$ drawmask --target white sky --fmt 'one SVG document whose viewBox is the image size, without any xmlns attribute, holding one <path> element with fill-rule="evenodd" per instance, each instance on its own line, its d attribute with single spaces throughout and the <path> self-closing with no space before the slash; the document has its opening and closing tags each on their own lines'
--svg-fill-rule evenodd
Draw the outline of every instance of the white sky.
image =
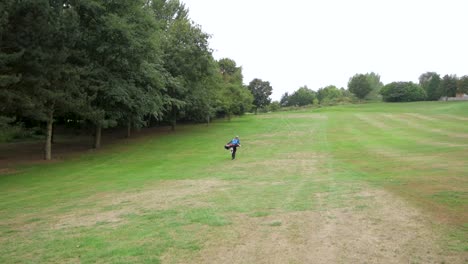
<svg viewBox="0 0 468 264">
<path fill-rule="evenodd" d="M 292 0 L 284 1 L 262 0 L 182 0 L 188 9 L 191 19 L 202 27 L 203 31 L 212 35 L 210 45 L 214 52 L 215 59 L 227 57 L 235 60 L 237 64 L 243 67 L 244 83 L 248 84 L 252 79 L 257 78 L 270 82 L 273 87 L 273 100 L 279 100 L 282 94 L 295 91 L 301 86 L 305 85 L 314 90 L 331 84 L 346 88 L 349 78 L 357 73 L 375 72 L 380 74 L 383 84 L 395 81 L 412 81 L 417 82 L 419 75 L 427 71 L 434 71 L 442 75 L 449 74 L 468 75 L 468 0 Z"/>
</svg>

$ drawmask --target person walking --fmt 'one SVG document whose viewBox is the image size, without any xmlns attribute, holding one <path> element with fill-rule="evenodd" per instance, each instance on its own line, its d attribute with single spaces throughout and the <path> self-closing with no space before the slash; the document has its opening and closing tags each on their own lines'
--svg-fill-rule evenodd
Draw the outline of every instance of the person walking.
<svg viewBox="0 0 468 264">
<path fill-rule="evenodd" d="M 224 147 L 227 151 L 229 149 L 231 152 L 232 160 L 234 160 L 236 155 L 237 147 L 241 147 L 240 142 L 239 136 L 236 136 L 236 137 L 226 144 Z"/>
</svg>

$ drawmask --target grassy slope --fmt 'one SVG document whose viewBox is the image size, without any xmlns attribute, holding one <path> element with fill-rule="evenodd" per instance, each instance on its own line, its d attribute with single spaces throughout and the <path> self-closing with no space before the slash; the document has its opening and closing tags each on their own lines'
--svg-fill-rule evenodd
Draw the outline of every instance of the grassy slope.
<svg viewBox="0 0 468 264">
<path fill-rule="evenodd" d="M 360 187 L 353 182 L 365 182 L 392 191 L 434 215 L 434 223 L 449 227 L 448 244 L 453 250 L 467 250 L 467 225 L 468 125 L 468 103 L 438 103 L 377 104 L 342 106 L 312 110 L 243 117 L 229 122 L 219 122 L 209 126 L 182 127 L 178 133 L 144 138 L 125 146 L 115 146 L 105 150 L 61 163 L 23 167 L 21 173 L 0 177 L 0 262 L 53 262 L 74 261 L 93 262 L 104 258 L 114 263 L 135 261 L 153 263 L 168 255 L 180 261 L 197 255 L 207 239 L 214 241 L 230 235 L 216 228 L 232 224 L 237 213 L 257 217 L 292 211 L 317 210 L 318 204 L 312 194 L 322 192 L 328 193 L 328 205 L 338 207 L 344 205 L 343 194 Z M 175 180 L 182 180 L 190 185 L 190 180 L 216 181 L 212 191 L 180 196 L 172 206 L 154 209 L 141 201 L 129 199 L 111 203 L 108 197 L 123 197 L 128 194 L 143 193 Z M 77 218 L 98 212 L 113 212 L 124 208 L 116 223 L 105 218 L 91 225 L 56 227 L 52 225 L 71 215 Z M 243 146 L 239 151 L 238 160 L 232 162 L 221 146 L 235 134 L 240 135 Z M 229 187 L 215 188 L 219 182 L 229 182 Z M 278 182 L 283 184 L 260 184 Z"/>
</svg>

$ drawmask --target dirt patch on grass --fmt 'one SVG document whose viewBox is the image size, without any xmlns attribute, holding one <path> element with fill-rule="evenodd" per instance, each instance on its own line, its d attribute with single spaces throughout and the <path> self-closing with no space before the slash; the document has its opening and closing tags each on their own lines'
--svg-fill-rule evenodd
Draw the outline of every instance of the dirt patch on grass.
<svg viewBox="0 0 468 264">
<path fill-rule="evenodd" d="M 461 255 L 446 253 L 436 242 L 440 237 L 431 227 L 430 221 L 420 212 L 398 197 L 382 190 L 365 189 L 361 192 L 352 194 L 348 198 L 354 202 L 343 208 L 330 208 L 326 201 L 329 194 L 325 193 L 316 194 L 316 199 L 319 204 L 319 211 L 288 212 L 260 217 L 250 217 L 246 215 L 236 215 L 232 217 L 232 225 L 225 228 L 225 235 L 221 241 L 207 241 L 204 248 L 195 262 L 200 263 L 360 263 L 364 261 L 372 263 L 463 263 L 466 259 Z"/>
<path fill-rule="evenodd" d="M 124 217 L 130 214 L 138 214 L 148 210 L 162 210 L 179 206 L 198 207 L 208 206 L 206 203 L 194 198 L 198 195 L 210 192 L 227 185 L 227 182 L 216 180 L 175 180 L 173 181 L 164 181 L 150 188 L 135 192 L 113 193 L 101 193 L 79 201 L 76 205 L 76 209 L 65 210 L 67 212 L 60 212 L 60 208 L 53 208 L 41 213 L 28 214 L 20 215 L 3 223 L 14 230 L 27 231 L 33 231 L 45 225 L 52 229 L 58 229 L 88 226 L 92 226 L 98 224 L 120 224 L 125 222 Z M 41 220 L 33 222 L 28 221 L 33 217 Z M 90 204 L 89 209 L 82 209 L 83 205 Z"/>
<path fill-rule="evenodd" d="M 227 185 L 227 183 L 219 180 L 178 180 L 176 181 L 165 181 L 150 189 L 129 193 L 117 193 L 107 194 L 99 197 L 100 203 L 97 210 L 87 211 L 82 211 L 78 210 L 68 214 L 60 216 L 57 220 L 54 226 L 60 228 L 64 227 L 87 226 L 94 225 L 100 222 L 118 222 L 122 220 L 122 216 L 134 213 L 139 213 L 146 210 L 163 210 L 179 206 L 200 207 L 208 205 L 196 199 L 190 199 L 192 197 L 209 192 Z M 90 197 L 89 200 L 96 200 L 96 197 Z"/>
<path fill-rule="evenodd" d="M 463 121 L 468 121 L 468 117 L 464 117 L 455 115 L 444 114 L 442 115 L 437 115 L 442 118 L 439 119 L 451 119 Z"/>
<path fill-rule="evenodd" d="M 17 172 L 17 170 L 13 168 L 0 168 L 0 175 L 12 174 Z"/>
</svg>

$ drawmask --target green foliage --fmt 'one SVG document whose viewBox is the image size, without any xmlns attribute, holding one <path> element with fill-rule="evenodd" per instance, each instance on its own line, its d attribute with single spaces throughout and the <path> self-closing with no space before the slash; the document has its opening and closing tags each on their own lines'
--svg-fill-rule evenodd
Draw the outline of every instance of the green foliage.
<svg viewBox="0 0 468 264">
<path fill-rule="evenodd" d="M 218 60 L 218 67 L 222 83 L 218 95 L 217 94 L 218 99 L 217 112 L 218 116 L 226 116 L 229 118 L 233 115 L 242 115 L 251 110 L 254 97 L 247 87 L 242 84 L 243 77 L 242 74 L 242 68 L 236 66 L 236 61 L 226 58 Z"/>
<path fill-rule="evenodd" d="M 168 120 L 175 126 L 177 120 L 207 121 L 216 114 L 217 109 L 230 114 L 241 114 L 251 109 L 251 96 L 243 86 L 241 68 L 236 66 L 234 60 L 222 59 L 219 64 L 214 60 L 208 43 L 209 37 L 200 27 L 190 20 L 184 4 L 177 0 L 135 1 L 106 1 L 96 0 L 74 1 L 31 0 L 23 1 L 5 0 L 0 3 L 0 97 L 0 114 L 19 117 L 27 117 L 46 122 L 49 132 L 54 120 L 69 115 L 96 125 L 96 141 L 101 128 L 119 125 L 131 127 L 147 126 L 150 120 Z M 238 97 L 227 102 L 221 96 L 229 93 Z"/>
<path fill-rule="evenodd" d="M 467 75 L 460 77 L 460 78 L 457 84 L 457 92 L 460 93 L 468 94 L 468 75 Z"/>
<path fill-rule="evenodd" d="M 372 87 L 367 76 L 363 74 L 357 74 L 350 78 L 350 79 L 348 83 L 348 87 L 349 91 L 356 95 L 359 99 L 364 99 L 369 93 L 372 89 Z"/>
<path fill-rule="evenodd" d="M 442 79 L 440 83 L 440 87 L 441 95 L 444 96 L 450 97 L 454 97 L 456 96 L 457 88 L 458 77 L 455 75 L 445 75 Z"/>
<path fill-rule="evenodd" d="M 284 106 L 300 106 L 311 105 L 317 96 L 316 92 L 310 89 L 306 86 L 303 86 L 293 93 L 294 94 L 289 95 L 286 92 L 281 99 L 281 105 Z"/>
<path fill-rule="evenodd" d="M 419 82 L 420 86 L 424 89 L 427 95 L 427 100 L 433 100 L 431 101 L 439 100 L 442 95 L 443 95 L 443 91 L 441 89 L 441 80 L 440 75 L 434 72 L 426 72 L 419 77 Z"/>
<path fill-rule="evenodd" d="M 371 87 L 371 91 L 365 96 L 365 99 L 371 101 L 381 101 L 382 99 L 381 94 L 380 96 L 380 91 L 383 86 L 383 84 L 380 80 L 380 75 L 377 74 L 373 72 L 366 74 L 367 79 Z"/>
<path fill-rule="evenodd" d="M 260 108 L 264 107 L 270 104 L 271 100 L 269 97 L 272 93 L 272 88 L 269 82 L 267 81 L 263 81 L 260 79 L 256 78 L 249 83 L 248 88 L 252 94 L 254 98 L 253 105 L 254 103 L 255 108 L 255 112 L 257 112 L 257 109 Z"/>
<path fill-rule="evenodd" d="M 320 104 L 331 104 L 340 100 L 343 96 L 343 95 L 342 91 L 335 86 L 331 85 L 323 88 L 320 88 L 317 92 L 317 100 L 318 98 Z"/>
<path fill-rule="evenodd" d="M 268 111 L 275 112 L 280 110 L 281 108 L 281 106 L 280 102 L 276 101 L 274 101 L 270 103 L 268 107 Z"/>
<path fill-rule="evenodd" d="M 404 102 L 421 101 L 426 99 L 426 94 L 424 90 L 418 85 L 414 83 L 410 82 L 393 82 L 386 85 L 382 88 L 380 92 L 383 97 L 383 100 L 387 102 Z"/>
</svg>

